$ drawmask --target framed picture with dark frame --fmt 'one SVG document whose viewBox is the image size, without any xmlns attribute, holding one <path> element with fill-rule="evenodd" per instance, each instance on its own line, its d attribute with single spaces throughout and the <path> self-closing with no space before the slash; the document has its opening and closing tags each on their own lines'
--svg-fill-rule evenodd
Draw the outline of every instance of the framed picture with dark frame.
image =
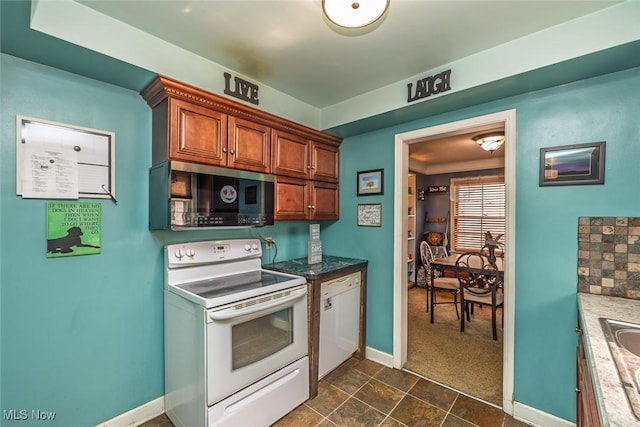
<svg viewBox="0 0 640 427">
<path fill-rule="evenodd" d="M 377 169 L 375 170 L 361 171 L 357 172 L 357 196 L 372 195 L 383 195 L 383 169 Z"/>
<path fill-rule="evenodd" d="M 605 141 L 544 148 L 540 148 L 539 186 L 583 185 L 604 184 L 605 166 Z"/>
</svg>

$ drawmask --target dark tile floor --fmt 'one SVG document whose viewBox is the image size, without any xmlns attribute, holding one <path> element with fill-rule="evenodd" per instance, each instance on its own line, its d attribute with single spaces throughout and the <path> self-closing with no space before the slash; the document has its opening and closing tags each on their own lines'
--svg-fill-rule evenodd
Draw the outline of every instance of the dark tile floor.
<svg viewBox="0 0 640 427">
<path fill-rule="evenodd" d="M 305 427 L 309 426 L 328 427 L 351 427 L 364 426 L 399 427 L 403 426 L 438 427 L 521 427 L 528 426 L 503 413 L 500 409 L 456 392 L 408 372 L 389 368 L 367 359 L 363 360 L 350 359 L 320 381 L 318 396 L 306 402 L 275 423 L 273 427 Z M 164 414 L 144 424 L 141 427 L 172 427 L 173 425 Z"/>
</svg>

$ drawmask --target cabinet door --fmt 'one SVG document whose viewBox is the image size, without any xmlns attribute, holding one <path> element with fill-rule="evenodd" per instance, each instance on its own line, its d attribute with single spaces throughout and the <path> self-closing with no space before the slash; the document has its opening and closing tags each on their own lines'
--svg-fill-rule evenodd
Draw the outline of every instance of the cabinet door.
<svg viewBox="0 0 640 427">
<path fill-rule="evenodd" d="M 270 159 L 271 145 L 271 128 L 256 123 L 232 116 L 229 116 L 228 121 L 229 130 L 228 149 L 228 166 L 234 168 L 266 173 L 271 171 Z"/>
<path fill-rule="evenodd" d="M 300 178 L 307 178 L 309 173 L 309 140 L 296 135 L 280 131 L 274 130 L 272 136 L 272 171 L 274 174 Z"/>
<path fill-rule="evenodd" d="M 332 182 L 338 182 L 339 174 L 339 160 L 338 147 L 319 143 L 312 143 L 311 150 L 311 160 L 310 179 Z"/>
<path fill-rule="evenodd" d="M 226 154 L 222 149 L 226 147 L 227 135 L 227 118 L 226 114 L 176 99 L 170 99 L 170 158 L 173 159 L 222 166 L 226 166 Z"/>
<path fill-rule="evenodd" d="M 580 332 L 579 343 L 577 349 L 577 367 L 576 371 L 577 377 L 577 427 L 600 427 L 600 421 L 598 411 L 598 407 L 593 386 L 589 365 L 586 359 L 582 335 Z"/>
<path fill-rule="evenodd" d="M 335 220 L 339 219 L 339 193 L 337 184 L 320 182 L 312 182 L 310 189 L 310 203 L 311 207 L 309 213 L 309 219 L 318 220 Z"/>
<path fill-rule="evenodd" d="M 279 176 L 276 176 L 275 185 L 275 220 L 303 220 L 308 218 L 309 205 L 308 190 L 309 181 Z"/>
</svg>

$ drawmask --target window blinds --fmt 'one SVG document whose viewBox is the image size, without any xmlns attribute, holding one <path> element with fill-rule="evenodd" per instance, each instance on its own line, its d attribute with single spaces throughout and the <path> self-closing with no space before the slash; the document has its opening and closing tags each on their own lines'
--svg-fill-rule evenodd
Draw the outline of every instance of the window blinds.
<svg viewBox="0 0 640 427">
<path fill-rule="evenodd" d="M 489 230 L 494 237 L 505 232 L 505 191 L 504 176 L 486 176 L 480 177 L 452 179 L 453 213 L 453 223 L 454 251 L 478 251 L 484 244 L 485 238 L 484 233 Z"/>
</svg>

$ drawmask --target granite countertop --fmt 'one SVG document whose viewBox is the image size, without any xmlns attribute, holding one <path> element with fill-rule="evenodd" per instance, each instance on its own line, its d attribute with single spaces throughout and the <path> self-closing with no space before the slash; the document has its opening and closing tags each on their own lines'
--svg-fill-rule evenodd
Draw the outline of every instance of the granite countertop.
<svg viewBox="0 0 640 427">
<path fill-rule="evenodd" d="M 366 260 L 323 255 L 321 262 L 313 264 L 308 264 L 308 257 L 283 261 L 272 264 L 264 264 L 263 268 L 301 276 L 311 280 L 317 279 L 324 275 L 337 272 L 340 270 L 356 266 L 366 266 L 369 262 Z"/>
<path fill-rule="evenodd" d="M 583 293 L 578 293 L 578 300 L 579 314 L 585 342 L 585 350 L 594 382 L 594 389 L 599 410 L 602 426 L 621 427 L 640 426 L 640 422 L 634 415 L 624 390 L 600 323 L 599 318 L 607 318 L 627 322 L 640 324 L 640 300 L 636 300 Z"/>
</svg>

